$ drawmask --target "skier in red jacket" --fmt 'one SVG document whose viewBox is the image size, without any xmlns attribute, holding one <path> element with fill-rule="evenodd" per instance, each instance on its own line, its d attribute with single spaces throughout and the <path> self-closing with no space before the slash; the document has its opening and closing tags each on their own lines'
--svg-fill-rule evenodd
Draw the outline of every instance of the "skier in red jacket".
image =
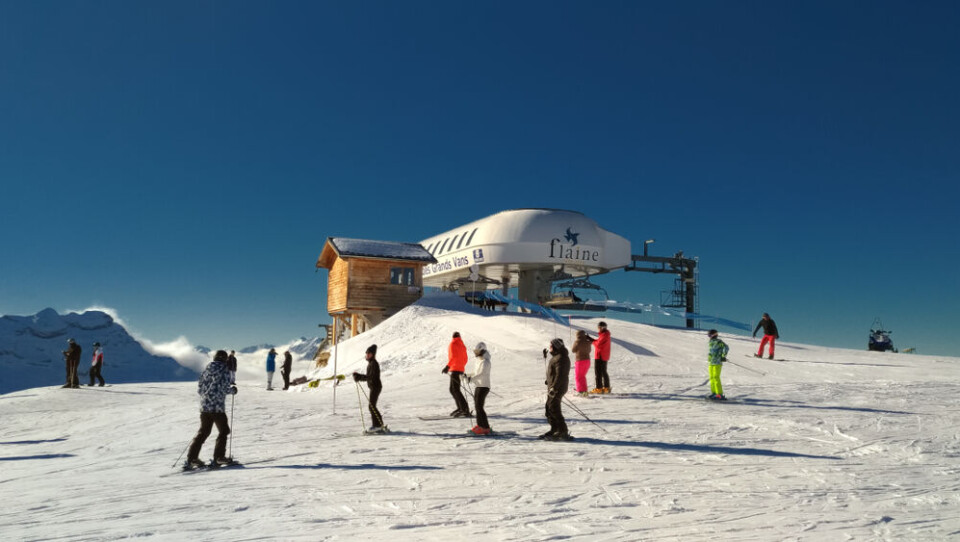
<svg viewBox="0 0 960 542">
<path fill-rule="evenodd" d="M 598 394 L 610 393 L 611 389 L 607 366 L 610 357 L 611 335 L 605 322 L 601 321 L 598 325 L 598 338 L 593 341 L 593 345 L 595 350 L 595 360 L 594 360 L 596 387 L 590 392 Z"/>
</svg>

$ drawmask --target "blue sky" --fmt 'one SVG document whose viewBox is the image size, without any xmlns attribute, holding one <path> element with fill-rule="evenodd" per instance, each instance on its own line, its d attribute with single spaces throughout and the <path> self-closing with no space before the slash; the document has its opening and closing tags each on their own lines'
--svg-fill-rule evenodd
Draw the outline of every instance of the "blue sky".
<svg viewBox="0 0 960 542">
<path fill-rule="evenodd" d="M 579 210 L 636 244 L 653 237 L 652 254 L 700 257 L 702 312 L 753 323 L 766 310 L 778 321 L 783 340 L 865 349 L 869 325 L 880 316 L 900 348 L 915 346 L 921 353 L 960 355 L 954 315 L 960 300 L 955 214 L 960 153 L 960 6 L 956 3 L 758 2 L 543 2 L 478 4 L 463 2 L 0 2 L 0 177 L 5 205 L 0 215 L 0 314 L 32 314 L 49 306 L 61 311 L 96 305 L 114 307 L 131 326 L 156 342 L 184 336 L 214 348 L 313 336 L 325 315 L 325 275 L 312 267 L 327 235 L 415 241 L 507 208 L 546 207 Z M 673 285 L 670 277 L 617 273 L 599 280 L 616 299 L 650 303 Z"/>
</svg>

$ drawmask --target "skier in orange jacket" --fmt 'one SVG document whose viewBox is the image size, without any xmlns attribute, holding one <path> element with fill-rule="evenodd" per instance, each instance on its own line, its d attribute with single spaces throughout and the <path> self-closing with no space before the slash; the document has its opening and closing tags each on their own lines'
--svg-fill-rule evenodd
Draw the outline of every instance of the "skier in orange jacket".
<svg viewBox="0 0 960 542">
<path fill-rule="evenodd" d="M 452 340 L 448 348 L 448 364 L 442 369 L 442 374 L 450 374 L 450 385 L 449 390 L 455 401 L 457 409 L 449 414 L 453 417 L 465 417 L 470 415 L 469 406 L 461 391 L 461 377 L 464 373 L 465 368 L 468 361 L 467 349 L 460 336 L 459 332 L 454 332 Z"/>
</svg>

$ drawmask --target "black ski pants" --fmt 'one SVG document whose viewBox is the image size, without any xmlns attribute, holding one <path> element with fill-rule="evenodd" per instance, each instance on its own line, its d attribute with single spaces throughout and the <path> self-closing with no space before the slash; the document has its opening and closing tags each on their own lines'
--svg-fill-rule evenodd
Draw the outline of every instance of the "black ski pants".
<svg viewBox="0 0 960 542">
<path fill-rule="evenodd" d="M 383 388 L 378 387 L 376 388 L 370 388 L 369 401 L 369 409 L 372 419 L 372 427 L 381 427 L 384 425 L 380 411 L 377 408 L 377 402 Z"/>
<path fill-rule="evenodd" d="M 213 456 L 214 460 L 218 459 L 225 458 L 227 440 L 230 430 L 226 413 L 222 412 L 202 412 L 200 416 L 201 421 L 201 425 L 190 447 L 187 458 L 188 461 L 198 459 L 201 448 L 207 438 L 211 433 L 213 425 L 216 425 L 218 432 Z"/>
<path fill-rule="evenodd" d="M 80 383 L 78 374 L 80 361 L 78 360 L 74 361 L 66 360 L 66 387 L 79 387 Z"/>
<path fill-rule="evenodd" d="M 285 365 L 281 369 L 281 374 L 283 379 L 284 385 L 283 389 L 286 390 L 290 387 L 290 377 L 291 369 Z"/>
<path fill-rule="evenodd" d="M 552 435 L 564 435 L 568 433 L 567 425 L 561 411 L 562 399 L 564 394 L 551 390 L 548 394 L 545 411 L 547 420 L 550 424 Z"/>
<path fill-rule="evenodd" d="M 450 377 L 450 383 L 449 390 L 455 401 L 458 410 L 459 410 L 465 414 L 469 413 L 470 409 L 468 404 L 461 390 L 462 385 L 461 382 L 461 377 L 464 372 L 456 371 L 452 371 L 449 373 Z"/>
<path fill-rule="evenodd" d="M 94 385 L 95 378 L 99 380 L 99 385 L 103 387 L 105 383 L 101 374 L 101 370 L 102 364 L 95 365 L 97 366 L 92 366 L 89 372 L 89 376 L 90 378 L 89 383 L 90 387 Z"/>
<path fill-rule="evenodd" d="M 596 388 L 610 388 L 610 379 L 607 370 L 608 361 L 599 359 L 595 359 L 594 361 Z"/>
<path fill-rule="evenodd" d="M 488 387 L 476 387 L 474 393 L 476 416 L 478 426 L 485 429 L 490 429 L 486 413 L 484 407 L 486 398 L 490 390 Z"/>
</svg>

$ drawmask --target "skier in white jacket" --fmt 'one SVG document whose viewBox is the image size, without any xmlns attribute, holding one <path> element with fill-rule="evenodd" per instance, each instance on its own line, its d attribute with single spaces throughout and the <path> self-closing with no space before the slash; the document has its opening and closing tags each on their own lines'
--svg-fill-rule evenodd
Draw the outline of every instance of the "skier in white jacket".
<svg viewBox="0 0 960 542">
<path fill-rule="evenodd" d="M 485 400 L 490 390 L 490 378 L 491 366 L 490 355 L 486 348 L 485 343 L 479 342 L 474 349 L 474 353 L 477 358 L 477 364 L 472 375 L 467 376 L 467 382 L 475 384 L 475 390 L 474 395 L 477 424 L 471 431 L 478 435 L 489 435 L 491 431 L 484 407 Z"/>
</svg>

